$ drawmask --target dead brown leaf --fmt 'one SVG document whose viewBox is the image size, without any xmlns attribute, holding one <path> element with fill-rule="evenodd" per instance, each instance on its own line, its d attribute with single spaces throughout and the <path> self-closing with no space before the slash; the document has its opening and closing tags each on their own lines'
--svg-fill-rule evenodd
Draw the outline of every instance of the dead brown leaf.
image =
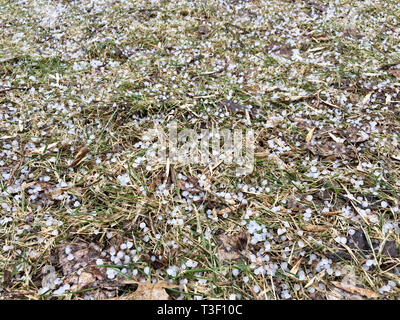
<svg viewBox="0 0 400 320">
<path fill-rule="evenodd" d="M 344 135 L 349 142 L 352 143 L 359 143 L 367 141 L 369 138 L 369 134 L 357 127 L 353 126 L 348 128 L 347 128 L 344 134 Z"/>
<path fill-rule="evenodd" d="M 246 112 L 254 116 L 261 113 L 259 109 L 254 108 L 254 107 L 250 109 L 244 105 L 228 100 L 224 100 L 220 102 L 219 101 L 219 105 L 226 108 L 229 112 L 234 113 L 242 114 L 246 114 Z"/>
<path fill-rule="evenodd" d="M 400 69 L 390 69 L 392 70 L 388 70 L 388 73 L 392 75 L 398 79 L 400 79 Z"/>
<path fill-rule="evenodd" d="M 293 53 L 293 51 L 291 47 L 287 45 L 281 44 L 277 42 L 273 42 L 267 46 L 267 50 L 273 53 L 284 56 L 291 56 Z"/>
<path fill-rule="evenodd" d="M 241 204 L 236 205 L 230 206 L 220 210 L 218 213 L 218 215 L 222 215 L 230 213 L 235 211 L 241 207 Z"/>
<path fill-rule="evenodd" d="M 8 185 L 12 185 L 15 179 L 15 175 L 21 166 L 23 162 L 23 159 L 20 159 L 16 164 L 12 170 L 9 177 L 8 182 L 7 180 Z"/>
<path fill-rule="evenodd" d="M 210 27 L 208 25 L 204 24 L 199 26 L 197 31 L 198 31 L 199 34 L 204 35 L 208 35 L 206 34 L 210 33 Z"/>
<path fill-rule="evenodd" d="M 330 290 L 326 292 L 326 299 L 329 300 L 364 300 L 364 299 L 360 294 L 354 293 L 352 294 L 336 287 L 332 286 L 328 289 Z"/>
<path fill-rule="evenodd" d="M 81 272 L 81 274 L 80 274 L 77 282 L 77 286 L 75 291 L 79 291 L 87 288 L 91 286 L 96 279 L 94 275 L 92 273 L 88 272 Z"/>
<path fill-rule="evenodd" d="M 330 282 L 335 286 L 350 293 L 356 293 L 367 297 L 368 298 L 374 299 L 379 298 L 379 295 L 373 291 L 372 290 L 363 288 L 349 284 L 347 284 L 335 281 Z"/>
<path fill-rule="evenodd" d="M 8 286 L 11 282 L 11 271 L 10 271 L 7 269 L 5 269 L 3 273 L 3 281 L 4 285 Z"/>
<path fill-rule="evenodd" d="M 336 158 L 351 159 L 355 157 L 355 156 L 354 152 L 343 144 L 332 141 L 324 141 L 324 143 L 311 145 L 313 144 L 309 143 L 308 143 L 304 146 L 315 155 L 317 155 L 329 158 Z"/>
<path fill-rule="evenodd" d="M 159 281 L 155 283 L 139 282 L 127 280 L 128 281 L 124 281 L 124 284 L 137 284 L 138 286 L 135 291 L 120 297 L 114 299 L 119 300 L 168 300 L 169 296 L 165 289 L 168 288 L 176 288 L 180 286 L 172 284 L 163 281 Z"/>
<path fill-rule="evenodd" d="M 219 245 L 216 255 L 220 260 L 225 261 L 236 261 L 240 260 L 244 253 L 246 249 L 247 245 L 247 235 L 243 232 L 242 232 L 235 235 L 231 235 L 223 233 L 217 235 L 216 237 L 218 241 Z"/>
<path fill-rule="evenodd" d="M 78 152 L 75 157 L 73 162 L 69 165 L 69 168 L 72 168 L 78 165 L 78 164 L 86 155 L 90 150 L 89 149 L 86 145 L 83 145 L 78 151 Z"/>
<path fill-rule="evenodd" d="M 391 240 L 386 242 L 382 250 L 382 254 L 388 256 L 392 258 L 398 258 L 399 256 L 399 250 L 397 244 L 395 240 Z"/>
</svg>

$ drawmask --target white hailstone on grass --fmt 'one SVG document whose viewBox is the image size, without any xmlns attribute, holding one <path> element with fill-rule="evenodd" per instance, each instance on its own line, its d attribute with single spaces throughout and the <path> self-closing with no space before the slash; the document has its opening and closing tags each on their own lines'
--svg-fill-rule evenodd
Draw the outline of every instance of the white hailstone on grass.
<svg viewBox="0 0 400 320">
<path fill-rule="evenodd" d="M 68 262 L 69 261 L 72 261 L 75 257 L 71 254 L 70 253 L 67 257 Z"/>
<path fill-rule="evenodd" d="M 115 270 L 111 268 L 107 268 L 106 275 L 107 273 L 107 278 L 110 279 L 114 279 L 116 275 L 116 271 Z"/>
<path fill-rule="evenodd" d="M 51 289 L 47 287 L 43 287 L 38 290 L 38 294 L 43 294 L 49 291 Z"/>
<path fill-rule="evenodd" d="M 307 289 L 310 293 L 314 293 L 315 292 L 315 288 L 314 287 L 310 287 Z"/>
<path fill-rule="evenodd" d="M 256 294 L 260 292 L 260 287 L 258 285 L 254 285 L 256 286 L 253 286 L 253 290 Z"/>
<path fill-rule="evenodd" d="M 382 295 L 383 294 L 386 292 L 390 293 L 389 292 L 391 291 L 392 287 L 388 285 L 385 285 L 383 286 L 379 289 L 379 291 Z"/>
<path fill-rule="evenodd" d="M 167 267 L 166 273 L 167 271 L 167 274 L 173 277 L 176 277 L 178 270 L 179 270 L 177 266 L 172 266 L 168 268 Z"/>
<path fill-rule="evenodd" d="M 235 276 L 235 277 L 239 275 L 239 269 L 234 268 L 232 271 L 233 276 Z"/>
<path fill-rule="evenodd" d="M 56 290 L 52 293 L 56 295 L 61 295 L 65 293 L 70 287 L 70 285 L 68 284 L 66 284 L 60 287 Z"/>
<path fill-rule="evenodd" d="M 150 269 L 147 265 L 144 269 L 144 273 L 148 275 L 150 273 Z"/>
<path fill-rule="evenodd" d="M 376 264 L 375 260 L 371 259 L 368 259 L 365 264 L 368 268 L 369 267 L 375 265 L 376 265 Z"/>
<path fill-rule="evenodd" d="M 388 204 L 386 201 L 382 201 L 381 204 L 382 207 L 385 208 L 389 205 Z"/>
<path fill-rule="evenodd" d="M 103 260 L 101 259 L 96 259 L 96 265 L 103 265 Z"/>
<path fill-rule="evenodd" d="M 346 244 L 347 240 L 345 237 L 337 237 L 336 236 L 335 241 L 342 244 Z"/>
<path fill-rule="evenodd" d="M 236 294 L 230 294 L 229 296 L 229 300 L 236 300 Z"/>
<path fill-rule="evenodd" d="M 278 236 L 279 236 L 285 233 L 286 232 L 286 228 L 278 228 L 278 232 L 277 230 Z"/>
<path fill-rule="evenodd" d="M 129 174 L 126 173 L 126 174 L 121 175 L 117 176 L 117 180 L 120 182 L 121 186 L 127 186 L 131 181 Z"/>
</svg>

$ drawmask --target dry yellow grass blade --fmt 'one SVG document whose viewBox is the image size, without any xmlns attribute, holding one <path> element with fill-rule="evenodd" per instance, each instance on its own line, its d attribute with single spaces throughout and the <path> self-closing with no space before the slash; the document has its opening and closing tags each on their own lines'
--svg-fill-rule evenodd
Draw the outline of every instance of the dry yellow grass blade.
<svg viewBox="0 0 400 320">
<path fill-rule="evenodd" d="M 343 143 L 343 140 L 337 137 L 331 133 L 329 131 L 328 135 L 337 143 Z"/>
<path fill-rule="evenodd" d="M 323 232 L 328 230 L 329 228 L 327 226 L 321 225 L 303 225 L 302 228 L 302 230 L 310 232 Z"/>
<path fill-rule="evenodd" d="M 296 275 L 300 267 L 301 263 L 303 260 L 304 259 L 300 258 L 293 267 L 290 271 L 291 274 Z"/>
<path fill-rule="evenodd" d="M 379 295 L 375 292 L 369 289 L 367 289 L 363 288 L 348 284 L 345 284 L 340 282 L 332 281 L 332 284 L 337 287 L 350 293 L 357 293 L 366 297 L 371 298 L 379 298 Z"/>
<path fill-rule="evenodd" d="M 340 210 L 337 210 L 339 211 L 333 211 L 323 212 L 322 215 L 325 216 L 331 216 L 340 214 L 344 211 Z"/>
<path fill-rule="evenodd" d="M 310 143 L 311 140 L 314 132 L 315 131 L 315 127 L 314 127 L 310 129 L 309 130 L 306 137 L 306 143 Z"/>
</svg>

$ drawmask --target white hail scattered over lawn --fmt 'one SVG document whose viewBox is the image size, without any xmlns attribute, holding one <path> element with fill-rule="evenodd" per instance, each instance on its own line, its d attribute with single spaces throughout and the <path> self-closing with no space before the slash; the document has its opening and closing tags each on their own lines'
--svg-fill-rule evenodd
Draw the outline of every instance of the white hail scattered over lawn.
<svg viewBox="0 0 400 320">
<path fill-rule="evenodd" d="M 399 80 L 380 67 L 386 63 L 399 62 L 400 42 L 399 12 L 390 1 L 161 1 L 4 1 L 0 9 L 0 24 L 5 36 L 0 42 L 0 58 L 11 56 L 0 66 L 0 126 L 0 265 L 13 270 L 13 276 L 20 285 L 32 281 L 28 274 L 38 260 L 38 265 L 50 264 L 57 258 L 49 252 L 56 246 L 74 241 L 69 225 L 73 221 L 76 235 L 95 236 L 90 241 L 103 241 L 100 256 L 94 263 L 99 266 L 110 260 L 114 267 L 107 266 L 106 277 L 112 281 L 121 273 L 143 280 L 165 279 L 190 288 L 195 300 L 211 294 L 209 266 L 192 248 L 209 242 L 208 251 L 217 250 L 216 230 L 221 229 L 231 234 L 245 231 L 250 247 L 245 265 L 220 265 L 217 276 L 233 282 L 219 298 L 234 299 L 258 297 L 288 299 L 326 291 L 330 280 L 341 279 L 343 266 L 324 256 L 320 249 L 344 245 L 359 225 L 367 226 L 378 240 L 399 240 L 400 158 Z M 176 177 L 182 184 L 164 183 L 165 165 L 148 165 L 145 153 L 153 144 L 142 136 L 146 130 L 178 117 L 189 127 L 198 128 L 204 123 L 222 127 L 249 128 L 247 115 L 233 114 L 216 104 L 221 100 L 228 100 L 266 110 L 268 116 L 251 116 L 251 127 L 262 135 L 263 145 L 259 147 L 270 152 L 266 162 L 279 164 L 272 172 L 268 166 L 256 167 L 253 175 L 238 177 L 222 167 L 215 169 L 217 180 L 204 169 L 198 170 L 176 167 Z M 342 157 L 328 160 L 303 148 L 308 129 L 316 128 L 315 135 L 327 127 L 332 139 L 353 148 L 357 160 Z M 358 267 L 371 274 L 363 285 L 374 286 L 382 297 L 399 297 L 398 281 L 389 280 L 375 270 L 379 259 L 371 252 Z M 56 278 L 58 284 L 50 288 L 35 284 L 34 294 L 66 295 L 71 285 Z M 121 209 L 135 225 L 135 234 L 124 234 L 119 221 L 107 217 Z M 211 193 L 224 205 L 238 205 L 238 209 L 219 215 L 222 206 L 214 210 L 204 202 Z M 327 236 L 300 230 L 303 224 L 327 224 L 333 227 Z M 352 144 L 334 132 L 346 133 L 352 127 L 366 139 Z M 90 150 L 82 164 L 68 169 L 83 144 Z M 165 268 L 156 268 L 142 257 L 155 248 L 158 253 L 150 254 L 151 263 L 166 258 Z M 297 281 L 286 276 L 300 257 L 304 260 L 297 271 Z M 122 234 L 129 238 L 120 245 L 112 244 L 111 239 Z M 303 204 L 298 212 L 289 206 L 289 197 Z M 325 141 L 311 139 L 310 147 L 323 147 Z M 334 182 L 340 196 L 326 186 L 325 182 Z M 329 220 L 323 215 L 335 211 L 341 212 Z M 150 188 L 157 175 L 162 175 L 154 190 Z M 75 257 L 66 246 L 65 253 L 71 262 Z M 330 195 L 319 201 L 317 194 L 325 192 Z M 266 281 L 264 275 L 275 277 L 276 282 Z M 48 261 L 40 261 L 43 248 Z M 292 176 L 283 174 L 279 168 L 292 172 Z M 80 186 L 91 185 L 90 193 Z M 203 239 L 192 234 L 201 231 Z M 290 99 L 303 96 L 309 99 Z"/>
</svg>

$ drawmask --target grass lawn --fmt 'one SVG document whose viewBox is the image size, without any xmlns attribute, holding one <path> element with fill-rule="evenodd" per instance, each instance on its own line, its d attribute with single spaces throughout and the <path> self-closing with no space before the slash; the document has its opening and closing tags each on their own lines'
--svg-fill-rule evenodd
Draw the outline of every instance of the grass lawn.
<svg viewBox="0 0 400 320">
<path fill-rule="evenodd" d="M 356 1 L 300 0 L 165 1 L 104 0 L 88 1 L 0 0 L 0 237 L 0 299 L 297 299 L 400 299 L 400 211 L 400 7 L 397 0 Z M 238 164 L 223 162 L 217 153 L 210 163 L 161 161 L 149 162 L 149 151 L 156 141 L 148 141 L 148 129 L 166 129 L 173 120 L 181 130 L 224 129 L 254 132 L 254 168 L 249 174 L 237 174 Z"/>
</svg>

